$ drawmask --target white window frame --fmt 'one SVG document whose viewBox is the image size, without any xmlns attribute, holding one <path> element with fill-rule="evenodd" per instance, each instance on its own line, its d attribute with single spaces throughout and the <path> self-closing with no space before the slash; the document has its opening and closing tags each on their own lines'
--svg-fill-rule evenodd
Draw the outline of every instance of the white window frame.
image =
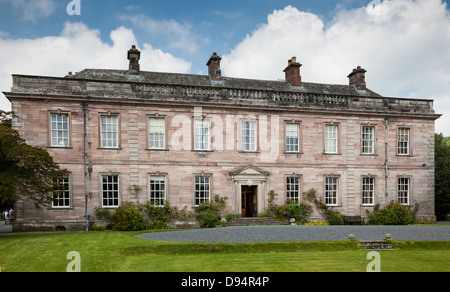
<svg viewBox="0 0 450 292">
<path fill-rule="evenodd" d="M 61 189 L 57 190 L 58 194 L 54 194 L 53 196 L 52 203 L 52 208 L 58 209 L 59 208 L 70 208 L 72 205 L 72 193 L 71 182 L 71 178 L 70 174 L 65 176 L 65 177 L 62 181 L 57 179 L 56 183 L 58 183 L 61 187 L 62 185 Z M 59 202 L 56 205 L 55 202 Z"/>
<path fill-rule="evenodd" d="M 407 127 L 398 127 L 397 130 L 397 154 L 400 155 L 409 155 L 410 153 L 411 128 Z"/>
<path fill-rule="evenodd" d="M 196 119 L 198 118 L 194 119 L 194 150 L 201 150 L 208 151 L 210 150 L 211 142 L 211 129 L 210 120 L 208 119 Z"/>
<path fill-rule="evenodd" d="M 286 176 L 286 200 L 290 200 L 294 202 L 300 202 L 300 196 L 301 192 L 300 187 L 300 176 L 296 175 L 288 175 L 290 176 Z"/>
<path fill-rule="evenodd" d="M 211 187 L 211 176 L 209 175 L 194 175 L 194 205 L 197 206 L 203 202 L 207 202 L 210 201 Z"/>
<path fill-rule="evenodd" d="M 241 145 L 242 151 L 249 152 L 253 152 L 257 151 L 257 124 L 256 120 L 243 120 L 241 123 Z"/>
<path fill-rule="evenodd" d="M 336 206 L 338 205 L 339 187 L 339 178 L 335 176 L 326 176 L 325 179 L 325 204 L 329 206 Z"/>
<path fill-rule="evenodd" d="M 371 176 L 363 176 L 362 179 L 362 205 L 369 206 L 373 206 L 375 203 L 375 177 Z"/>
<path fill-rule="evenodd" d="M 166 175 L 156 174 L 150 174 L 149 177 L 149 200 L 156 206 L 162 206 L 166 203 L 167 197 L 167 177 Z"/>
<path fill-rule="evenodd" d="M 409 177 L 398 177 L 397 180 L 397 201 L 403 205 L 408 205 L 410 204 L 411 186 L 411 178 Z"/>
<path fill-rule="evenodd" d="M 289 153 L 299 153 L 300 151 L 300 124 L 298 123 L 286 123 L 285 126 L 285 151 Z"/>
<path fill-rule="evenodd" d="M 165 118 L 163 117 L 149 117 L 148 122 L 148 141 L 149 149 L 165 149 L 166 147 L 166 131 Z"/>
<path fill-rule="evenodd" d="M 68 113 L 50 113 L 50 145 L 53 147 L 69 147 L 70 143 L 69 141 L 70 129 L 69 122 L 70 118 Z"/>
<path fill-rule="evenodd" d="M 339 126 L 334 124 L 325 124 L 325 135 L 324 139 L 325 143 L 325 149 L 324 149 L 326 154 L 337 154 L 339 150 L 338 144 L 339 142 Z"/>
<path fill-rule="evenodd" d="M 101 148 L 119 148 L 119 115 L 100 115 L 100 132 Z"/>
<path fill-rule="evenodd" d="M 120 174 L 112 174 L 106 173 L 104 174 L 100 174 L 100 179 L 101 199 L 101 203 L 102 207 L 107 208 L 114 208 L 119 207 L 120 203 L 120 191 L 121 187 L 120 182 Z M 105 182 L 105 178 L 108 180 Z M 108 187 L 105 189 L 105 185 Z"/>
<path fill-rule="evenodd" d="M 362 126 L 361 135 L 361 153 L 364 154 L 375 154 L 375 127 L 373 126 Z"/>
</svg>

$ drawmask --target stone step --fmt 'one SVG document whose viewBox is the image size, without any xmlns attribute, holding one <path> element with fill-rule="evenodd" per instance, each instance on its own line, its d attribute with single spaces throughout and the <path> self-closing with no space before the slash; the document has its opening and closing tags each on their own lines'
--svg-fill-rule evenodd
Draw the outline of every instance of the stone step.
<svg viewBox="0 0 450 292">
<path fill-rule="evenodd" d="M 286 223 L 272 218 L 268 218 L 250 217 L 241 217 L 236 219 L 235 219 L 227 223 L 228 226 L 245 226 L 264 225 L 286 225 Z"/>
<path fill-rule="evenodd" d="M 393 245 L 389 243 L 384 240 L 360 240 L 361 243 L 363 247 L 367 250 L 377 251 L 390 250 L 395 250 L 393 247 Z"/>
</svg>

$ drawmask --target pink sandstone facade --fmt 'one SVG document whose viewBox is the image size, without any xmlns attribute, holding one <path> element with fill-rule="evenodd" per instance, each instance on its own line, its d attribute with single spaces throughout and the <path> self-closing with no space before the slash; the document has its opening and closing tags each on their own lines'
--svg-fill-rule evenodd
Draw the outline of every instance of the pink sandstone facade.
<svg viewBox="0 0 450 292">
<path fill-rule="evenodd" d="M 235 213 L 245 217 L 255 216 L 267 210 L 267 194 L 272 190 L 278 194 L 277 201 L 281 205 L 287 198 L 303 201 L 302 193 L 314 187 L 324 201 L 346 215 L 365 215 L 377 204 L 384 205 L 394 199 L 408 205 L 420 203 L 419 216 L 425 220 L 434 220 L 434 121 L 440 116 L 434 113 L 432 100 L 383 97 L 367 88 L 364 80 L 365 70 L 359 67 L 349 75 L 349 85 L 334 85 L 301 82 L 300 65 L 295 58 L 289 60 L 285 81 L 248 80 L 221 76 L 220 57 L 214 53 L 208 62 L 209 76 L 139 71 L 139 51 L 133 47 L 128 53 L 130 70 L 99 70 L 89 69 L 62 77 L 13 75 L 12 92 L 4 92 L 17 116 L 13 121 L 13 126 L 29 144 L 45 148 L 62 167 L 70 171 L 70 176 L 63 183 L 68 187 L 52 205 L 42 209 L 35 209 L 33 203 L 22 200 L 16 204 L 16 230 L 63 228 L 67 230 L 84 230 L 87 216 L 90 221 L 95 220 L 94 208 L 115 208 L 123 201 L 163 203 L 167 201 L 173 206 L 190 208 L 218 194 L 227 197 L 226 213 Z M 133 186 L 140 186 L 141 192 L 133 192 Z M 320 218 L 315 213 L 310 219 Z"/>
</svg>

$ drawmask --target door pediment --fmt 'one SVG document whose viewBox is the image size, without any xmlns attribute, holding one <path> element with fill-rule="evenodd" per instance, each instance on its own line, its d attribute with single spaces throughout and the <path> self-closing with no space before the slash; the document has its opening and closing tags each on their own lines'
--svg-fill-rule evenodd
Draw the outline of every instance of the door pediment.
<svg viewBox="0 0 450 292">
<path fill-rule="evenodd" d="M 248 166 L 241 167 L 229 172 L 229 173 L 231 177 L 244 176 L 261 176 L 265 177 L 269 176 L 269 172 L 262 170 L 262 169 L 252 165 L 248 165 Z"/>
</svg>

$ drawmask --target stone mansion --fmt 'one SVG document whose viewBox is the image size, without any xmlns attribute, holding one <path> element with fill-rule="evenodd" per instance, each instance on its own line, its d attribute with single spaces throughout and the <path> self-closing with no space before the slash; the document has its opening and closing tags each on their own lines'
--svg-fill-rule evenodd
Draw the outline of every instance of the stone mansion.
<svg viewBox="0 0 450 292">
<path fill-rule="evenodd" d="M 62 183 L 65 188 L 47 208 L 35 209 L 33 203 L 22 199 L 16 203 L 16 221 L 13 230 L 49 229 L 84 230 L 87 218 L 94 219 L 94 208 L 116 208 L 124 201 L 143 203 L 150 201 L 162 205 L 167 201 L 173 206 L 190 208 L 204 201 L 211 200 L 215 194 L 228 198 L 226 212 L 252 218 L 266 210 L 268 193 L 273 190 L 280 205 L 288 199 L 303 201 L 303 192 L 314 188 L 325 203 L 346 215 L 366 216 L 366 212 L 379 203 L 381 207 L 393 200 L 409 205 L 420 203 L 418 215 L 425 220 L 434 220 L 434 124 L 439 115 L 433 111 L 433 100 L 384 97 L 367 88 L 365 78 L 366 70 L 359 67 L 350 72 L 348 85 L 323 84 L 303 82 L 300 73 L 301 64 L 294 57 L 284 64 L 285 80 L 254 80 L 222 76 L 220 66 L 221 57 L 214 52 L 207 63 L 208 76 L 140 71 L 140 51 L 133 46 L 128 52 L 129 70 L 88 69 L 62 77 L 12 75 L 13 85 L 10 92 L 4 92 L 14 110 L 13 126 L 29 144 L 47 149 L 56 162 L 71 173 Z M 139 193 L 132 190 L 139 185 Z"/>
</svg>

